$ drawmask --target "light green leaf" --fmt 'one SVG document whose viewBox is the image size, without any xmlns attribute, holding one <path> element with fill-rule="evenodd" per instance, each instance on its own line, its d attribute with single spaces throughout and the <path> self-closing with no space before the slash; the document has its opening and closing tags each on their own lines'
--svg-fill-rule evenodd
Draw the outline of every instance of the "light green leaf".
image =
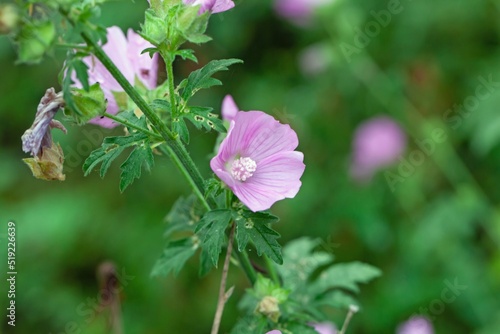
<svg viewBox="0 0 500 334">
<path fill-rule="evenodd" d="M 333 255 L 323 252 L 314 252 L 313 250 L 320 244 L 320 240 L 316 240 L 306 237 L 304 237 L 288 243 L 283 251 L 284 264 L 282 266 L 278 266 L 277 269 L 283 279 L 285 287 L 295 290 L 301 285 L 305 285 L 311 274 L 318 268 L 327 264 L 333 260 Z"/>
<path fill-rule="evenodd" d="M 192 238 L 186 238 L 171 242 L 167 245 L 163 252 L 162 256 L 158 259 L 154 266 L 152 271 L 151 276 L 167 276 L 171 271 L 175 275 L 177 275 L 185 264 L 195 253 L 197 249 L 197 245 L 194 243 Z"/>
<path fill-rule="evenodd" d="M 366 283 L 381 275 L 381 271 L 379 269 L 367 264 L 359 262 L 352 262 L 350 263 L 342 263 L 330 267 L 320 274 L 320 276 L 312 283 L 311 288 L 315 294 L 321 294 L 331 289 L 338 288 L 347 290 L 358 293 L 360 288 L 357 286 L 361 283 Z"/>
</svg>

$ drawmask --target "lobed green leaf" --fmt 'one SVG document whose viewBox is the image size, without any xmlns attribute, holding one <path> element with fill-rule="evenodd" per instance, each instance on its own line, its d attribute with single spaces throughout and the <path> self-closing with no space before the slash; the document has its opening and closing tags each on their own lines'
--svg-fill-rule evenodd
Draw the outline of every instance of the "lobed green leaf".
<svg viewBox="0 0 500 334">
<path fill-rule="evenodd" d="M 242 63 L 242 60 L 236 59 L 225 59 L 223 60 L 213 60 L 203 67 L 191 73 L 188 78 L 181 83 L 181 87 L 183 87 L 183 91 L 181 96 L 186 102 L 201 89 L 206 89 L 211 87 L 215 85 L 219 85 L 223 84 L 218 80 L 213 78 L 211 76 L 220 71 L 228 70 L 228 66 L 238 63 Z"/>
<path fill-rule="evenodd" d="M 194 243 L 192 238 L 186 238 L 170 242 L 165 248 L 161 257 L 157 261 L 152 269 L 151 276 L 167 276 L 171 272 L 175 275 L 177 275 L 185 264 L 195 253 L 197 249 L 197 245 Z"/>
</svg>

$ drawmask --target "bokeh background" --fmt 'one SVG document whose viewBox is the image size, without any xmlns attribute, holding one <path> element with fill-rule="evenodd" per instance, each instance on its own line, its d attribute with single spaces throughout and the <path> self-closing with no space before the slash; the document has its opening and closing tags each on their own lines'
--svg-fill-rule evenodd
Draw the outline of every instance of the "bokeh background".
<svg viewBox="0 0 500 334">
<path fill-rule="evenodd" d="M 288 123 L 298 132 L 307 167 L 298 197 L 275 204 L 272 211 L 282 218 L 275 228 L 282 234 L 281 244 L 303 235 L 321 238 L 340 262 L 360 260 L 381 268 L 383 276 L 363 287 L 359 298 L 362 309 L 355 317 L 348 333 L 394 333 L 397 325 L 415 314 L 428 315 L 437 333 L 495 334 L 500 332 L 500 112 L 500 84 L 490 85 L 490 94 L 462 113 L 455 108 L 475 96 L 481 77 L 500 83 L 500 2 L 496 0 L 453 0 L 421 1 L 401 0 L 389 23 L 363 42 L 358 35 L 376 18 L 370 11 L 386 10 L 394 0 L 336 0 L 316 11 L 308 22 L 294 22 L 276 13 L 270 0 L 236 1 L 236 9 L 212 17 L 209 32 L 214 41 L 196 49 L 201 64 L 215 58 L 241 58 L 246 62 L 218 75 L 225 85 L 199 94 L 196 102 L 219 109 L 224 94 L 232 94 L 242 110 L 263 110 Z M 106 135 L 121 133 L 89 125 L 82 127 L 68 126 L 68 136 L 55 132 L 67 156 L 65 182 L 46 182 L 34 179 L 23 163 L 20 136 L 30 126 L 40 98 L 48 87 L 60 88 L 57 78 L 65 54 L 60 49 L 38 66 L 15 66 L 15 50 L 6 37 L 0 37 L 0 240 L 2 259 L 6 259 L 6 222 L 12 218 L 17 224 L 17 314 L 15 333 L 105 333 L 105 314 L 90 311 L 100 289 L 96 271 L 101 262 L 112 261 L 120 273 L 128 277 L 121 293 L 123 322 L 126 333 L 207 333 L 214 315 L 220 270 L 216 270 L 202 280 L 197 277 L 198 259 L 192 259 L 178 277 L 150 278 L 151 268 L 163 249 L 164 217 L 179 196 L 190 194 L 186 184 L 167 158 L 157 157 L 155 168 L 120 195 L 118 163 L 102 181 L 96 172 L 85 178 L 80 168 L 84 160 Z M 390 166 L 361 183 L 350 176 L 353 138 L 357 127 L 369 118 L 385 115 L 397 121 L 408 136 L 407 150 Z M 114 1 L 103 5 L 102 24 L 138 29 L 147 2 Z M 189 147 L 205 176 L 210 174 L 208 163 L 215 139 L 212 134 L 195 134 Z M 248 284 L 243 276 L 234 272 L 229 279 L 237 288 L 224 313 L 222 330 L 229 331 L 237 316 L 237 301 Z M 436 128 L 445 131 L 446 139 L 435 143 L 426 154 L 418 143 L 430 141 Z M 185 76 L 199 65 L 179 61 L 175 68 L 178 79 Z M 340 326 L 345 312 L 332 312 L 332 320 Z M 7 297 L 0 294 L 1 315 L 5 313 Z M 397 182 L 387 182 L 387 171 L 400 177 Z M 352 53 L 346 57 L 345 47 L 361 43 Z M 1 332 L 14 332 L 2 318 Z M 4 291 L 6 270 L 2 269 L 0 277 Z"/>
</svg>

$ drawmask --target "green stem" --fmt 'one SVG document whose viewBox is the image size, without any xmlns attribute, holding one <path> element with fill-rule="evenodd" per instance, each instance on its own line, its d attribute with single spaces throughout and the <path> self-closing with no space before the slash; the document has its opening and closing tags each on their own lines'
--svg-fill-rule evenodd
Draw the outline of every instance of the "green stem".
<svg viewBox="0 0 500 334">
<path fill-rule="evenodd" d="M 274 263 L 270 260 L 268 256 L 264 255 L 264 259 L 269 272 L 270 277 L 273 281 L 275 283 L 279 285 L 280 283 L 279 277 L 276 270 Z"/>
<path fill-rule="evenodd" d="M 248 254 L 245 250 L 239 251 L 239 249 L 236 253 L 238 257 L 241 267 L 245 273 L 252 285 L 254 285 L 256 280 L 257 275 L 255 270 L 250 261 Z"/>
<path fill-rule="evenodd" d="M 175 56 L 172 57 L 171 55 L 167 53 L 161 52 L 161 55 L 165 62 L 166 66 L 168 85 L 169 95 L 171 107 L 172 117 L 177 119 L 178 115 L 177 105 L 175 97 L 175 86 L 173 70 L 173 63 L 175 59 Z"/>
<path fill-rule="evenodd" d="M 103 115 L 107 118 L 114 120 L 114 121 L 130 128 L 132 128 L 150 136 L 151 137 L 159 141 L 164 141 L 163 137 L 144 128 L 138 126 L 126 120 L 111 114 L 105 112 Z"/>
</svg>

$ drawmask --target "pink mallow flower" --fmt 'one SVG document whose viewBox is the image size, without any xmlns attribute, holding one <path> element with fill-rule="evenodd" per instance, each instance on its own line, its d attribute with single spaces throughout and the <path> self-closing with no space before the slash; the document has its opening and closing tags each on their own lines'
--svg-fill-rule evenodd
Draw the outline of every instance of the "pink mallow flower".
<svg viewBox="0 0 500 334">
<path fill-rule="evenodd" d="M 314 10 L 318 7 L 325 5 L 332 2 L 334 0 L 275 0 L 275 4 L 274 7 L 277 13 L 282 16 L 289 19 L 294 22 L 301 25 L 307 23 L 310 19 L 312 15 Z"/>
<path fill-rule="evenodd" d="M 422 317 L 418 315 L 417 317 L 413 317 L 399 326 L 396 332 L 398 334 L 434 334 L 433 326 L 432 325 L 427 318 Z"/>
<path fill-rule="evenodd" d="M 384 116 L 380 116 L 371 119 L 360 125 L 355 132 L 353 146 L 353 153 L 350 171 L 351 176 L 358 181 L 369 181 L 375 172 L 381 168 L 386 167 L 394 163 L 397 159 L 404 151 L 406 147 L 406 136 L 404 132 L 398 124 L 390 118 Z"/>
<path fill-rule="evenodd" d="M 140 54 L 143 50 L 153 46 L 130 28 L 126 37 L 119 27 L 114 26 L 107 29 L 107 43 L 102 47 L 105 52 L 129 82 L 134 85 L 136 77 L 148 88 L 153 90 L 157 85 L 158 58 L 156 54 L 152 59 L 148 53 Z M 114 115 L 118 113 L 119 107 L 115 98 L 113 92 L 123 92 L 123 89 L 107 70 L 102 63 L 93 56 L 83 58 L 83 62 L 88 66 L 89 84 L 100 83 L 102 89 L 107 100 L 107 112 Z M 106 117 L 97 117 L 88 122 L 94 124 L 104 127 L 111 128 L 119 125 Z M 74 74 L 73 79 L 77 87 L 83 87 Z"/>
<path fill-rule="evenodd" d="M 239 111 L 239 109 L 231 95 L 226 95 L 222 103 L 222 118 L 227 121 L 232 121 Z"/>
<path fill-rule="evenodd" d="M 287 125 L 282 124 L 269 115 L 259 111 L 238 111 L 231 122 L 227 137 L 222 141 L 217 154 L 210 162 L 212 170 L 234 193 L 249 209 L 255 212 L 268 209 L 277 201 L 287 198 L 293 198 L 298 192 L 301 186 L 300 178 L 305 170 L 302 153 L 295 150 L 298 145 L 298 139 L 296 133 Z"/>
</svg>

